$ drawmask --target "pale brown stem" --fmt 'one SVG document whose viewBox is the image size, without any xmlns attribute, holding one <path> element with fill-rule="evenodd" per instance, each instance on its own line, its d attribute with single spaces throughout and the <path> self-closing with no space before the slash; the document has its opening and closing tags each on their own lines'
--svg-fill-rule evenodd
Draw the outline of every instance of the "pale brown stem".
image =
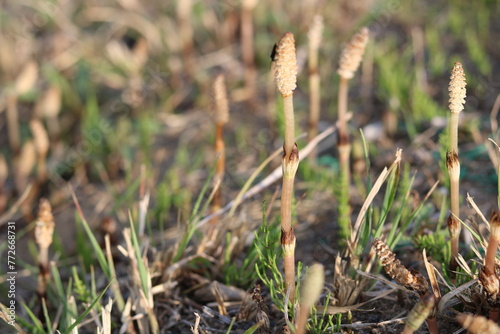
<svg viewBox="0 0 500 334">
<path fill-rule="evenodd" d="M 450 179 L 451 212 L 448 224 L 450 234 L 452 257 L 450 263 L 451 278 L 454 279 L 454 275 L 453 271 L 455 271 L 457 267 L 457 263 L 456 258 L 459 252 L 459 241 L 461 229 L 461 225 L 458 219 L 460 215 L 459 200 L 459 187 L 460 165 L 456 148 L 456 133 L 454 125 L 458 125 L 456 122 L 452 121 L 450 127 L 450 151 L 447 153 L 446 162 Z M 453 116 L 459 114 L 452 113 L 451 116 L 453 121 Z"/>
<path fill-rule="evenodd" d="M 453 151 L 458 152 L 458 129 L 459 117 L 459 113 L 452 112 L 450 116 L 450 129 L 449 133 L 450 139 L 450 151 Z"/>
<path fill-rule="evenodd" d="M 307 308 L 306 310 L 306 305 L 302 305 L 304 306 L 301 306 L 300 311 L 297 318 L 296 325 L 296 329 L 295 334 L 305 334 L 306 332 L 306 326 L 309 313 L 309 309 Z"/>
<path fill-rule="evenodd" d="M 281 244 L 282 244 L 284 264 L 285 280 L 285 292 L 290 291 L 289 296 L 289 300 L 292 304 L 294 302 L 296 293 L 295 284 L 295 255 L 294 257 L 295 249 L 295 245 L 296 241 L 293 229 L 287 232 L 282 229 Z"/>
<path fill-rule="evenodd" d="M 224 176 L 225 168 L 225 144 L 223 138 L 223 123 L 216 123 L 215 144 L 215 154 L 218 160 L 217 160 L 215 172 L 214 177 L 214 183 L 219 186 L 215 191 L 212 202 L 211 208 L 211 212 L 217 212 L 222 206 L 222 190 L 221 192 L 222 184 L 222 180 Z M 210 222 L 213 226 L 218 222 L 218 215 L 210 220 Z"/>
<path fill-rule="evenodd" d="M 289 151 L 288 158 L 286 150 L 282 160 L 283 176 L 281 203 L 281 231 L 282 229 L 281 243 L 283 250 L 285 278 L 285 285 L 287 290 L 290 290 L 290 300 L 293 304 L 295 297 L 295 258 L 294 254 L 295 250 L 295 237 L 292 226 L 292 206 L 294 180 L 299 161 L 298 149 L 294 142 L 293 149 Z"/>
<path fill-rule="evenodd" d="M 38 255 L 39 261 L 38 265 L 39 267 L 38 282 L 37 291 L 39 298 L 46 298 L 46 287 L 50 276 L 48 258 L 48 251 L 49 253 L 48 247 L 40 247 L 39 250 L 39 257 Z"/>
<path fill-rule="evenodd" d="M 292 228 L 292 206 L 293 192 L 294 178 L 283 177 L 282 187 L 281 206 L 281 224 L 282 230 L 288 233 Z"/>
<path fill-rule="evenodd" d="M 489 312 L 489 319 L 495 323 L 497 323 L 497 325 L 500 318 L 500 309 L 498 308 L 491 308 Z"/>
<path fill-rule="evenodd" d="M 17 96 L 13 95 L 7 96 L 7 108 L 6 113 L 8 133 L 9 142 L 12 150 L 16 155 L 19 152 L 20 148 L 20 143 L 19 124 L 17 104 Z"/>
<path fill-rule="evenodd" d="M 484 270 L 487 275 L 495 275 L 495 260 L 497 252 L 499 241 L 498 239 L 492 236 L 491 236 L 489 241 L 488 246 L 485 257 L 485 266 Z"/>
<path fill-rule="evenodd" d="M 191 20 L 192 10 L 192 0 L 184 0 L 178 2 L 177 7 L 177 12 L 179 29 L 179 33 L 181 40 L 183 51 L 184 68 L 186 72 L 189 76 L 193 76 L 195 71 L 194 65 L 195 65 L 194 55 L 193 38 L 193 32 Z"/>
<path fill-rule="evenodd" d="M 252 7 L 244 4 L 242 9 L 241 18 L 241 32 L 242 54 L 243 62 L 245 66 L 245 80 L 246 90 L 247 96 L 250 101 L 254 99 L 255 87 L 255 83 L 256 75 L 254 63 L 254 34 L 252 16 Z"/>
<path fill-rule="evenodd" d="M 308 139 L 309 141 L 317 135 L 318 131 L 318 124 L 320 113 L 320 77 L 317 68 L 310 68 L 309 83 L 310 90 L 309 117 L 309 128 Z M 310 163 L 314 164 L 316 160 L 317 156 L 317 152 L 316 147 L 311 153 L 309 157 Z"/>
<path fill-rule="evenodd" d="M 294 115 L 293 98 L 293 94 L 288 96 L 283 96 L 284 112 L 285 131 L 284 150 L 285 155 L 288 160 L 295 145 L 295 130 Z"/>
<path fill-rule="evenodd" d="M 439 334 L 438 325 L 436 317 L 430 317 L 426 319 L 426 323 L 430 334 Z"/>
</svg>

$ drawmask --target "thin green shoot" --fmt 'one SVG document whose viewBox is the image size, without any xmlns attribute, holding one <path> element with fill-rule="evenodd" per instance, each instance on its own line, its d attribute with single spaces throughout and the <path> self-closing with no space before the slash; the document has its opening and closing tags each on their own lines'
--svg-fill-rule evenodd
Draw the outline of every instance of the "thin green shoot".
<svg viewBox="0 0 500 334">
<path fill-rule="evenodd" d="M 133 220 L 129 212 L 129 218 L 131 234 L 131 241 L 134 248 L 135 256 L 141 282 L 143 292 L 144 292 L 145 296 L 149 296 L 149 284 L 148 279 L 149 281 L 148 269 L 143 261 L 140 249 L 140 245 L 138 240 L 134 225 Z"/>
<path fill-rule="evenodd" d="M 71 186 L 69 186 L 71 194 L 79 216 L 80 220 L 91 243 L 93 251 L 96 255 L 101 268 L 104 274 L 109 281 L 111 278 L 109 266 L 106 260 L 106 257 L 103 252 L 100 246 L 88 224 L 82 211 L 73 189 Z"/>
<path fill-rule="evenodd" d="M 111 283 L 109 283 L 103 290 L 99 296 L 95 299 L 92 302 L 85 310 L 75 321 L 64 333 L 66 334 L 70 334 L 73 329 L 76 328 L 91 311 L 94 307 L 101 299 L 104 295 L 109 287 Z"/>
<path fill-rule="evenodd" d="M 53 333 L 53 324 L 50 317 L 47 309 L 46 300 L 44 299 L 42 299 L 42 308 L 45 321 L 45 324 L 47 329 L 47 333 Z"/>
<path fill-rule="evenodd" d="M 28 315 L 34 326 L 31 330 L 33 330 L 33 334 L 39 334 L 46 333 L 46 332 L 41 322 L 38 318 L 32 311 L 25 303 L 21 302 L 21 304 L 25 310 Z"/>
<path fill-rule="evenodd" d="M 189 242 L 197 229 L 197 223 L 199 219 L 198 213 L 199 214 L 202 201 L 208 189 L 215 172 L 215 164 L 213 164 L 209 176 L 205 182 L 196 201 L 194 206 L 188 223 L 187 224 L 187 229 L 178 245 L 176 253 L 173 259 L 173 262 L 176 262 L 180 260 Z M 210 203 L 213 196 L 215 192 L 213 190 L 210 198 L 206 202 L 201 212 L 204 212 Z"/>
</svg>

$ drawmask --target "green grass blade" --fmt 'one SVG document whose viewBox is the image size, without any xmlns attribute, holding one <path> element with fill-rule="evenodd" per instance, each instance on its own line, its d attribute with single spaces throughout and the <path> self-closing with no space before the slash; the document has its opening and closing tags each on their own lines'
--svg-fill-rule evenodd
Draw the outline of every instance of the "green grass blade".
<svg viewBox="0 0 500 334">
<path fill-rule="evenodd" d="M 95 299 L 93 301 L 85 310 L 76 320 L 75 323 L 70 326 L 64 333 L 66 334 L 70 334 L 72 330 L 78 326 L 86 316 L 90 313 L 93 308 L 105 294 L 111 283 L 109 283 L 104 289 L 100 295 Z"/>
<path fill-rule="evenodd" d="M 149 296 L 149 292 L 148 285 L 149 287 L 148 278 L 148 274 L 147 270 L 148 270 L 145 266 L 144 261 L 142 261 L 142 256 L 140 250 L 140 246 L 137 237 L 132 218 L 129 213 L 129 218 L 131 229 L 131 239 L 133 247 L 135 252 L 135 256 L 137 260 L 137 264 L 142 287 L 145 296 Z"/>
<path fill-rule="evenodd" d="M 81 222 L 92 246 L 92 248 L 96 255 L 99 263 L 104 273 L 108 280 L 111 280 L 110 270 L 104 254 L 100 246 L 88 224 L 74 192 L 70 186 L 70 190 Z"/>
</svg>

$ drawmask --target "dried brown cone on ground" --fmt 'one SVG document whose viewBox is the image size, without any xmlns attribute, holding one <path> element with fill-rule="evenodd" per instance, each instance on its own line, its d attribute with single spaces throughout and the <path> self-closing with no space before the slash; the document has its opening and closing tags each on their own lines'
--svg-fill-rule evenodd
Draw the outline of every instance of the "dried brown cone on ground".
<svg viewBox="0 0 500 334">
<path fill-rule="evenodd" d="M 427 294 L 428 290 L 428 284 L 424 277 L 417 271 L 410 271 L 404 267 L 385 243 L 379 239 L 375 239 L 372 244 L 372 246 L 379 257 L 382 264 L 387 274 L 394 279 L 400 284 L 409 289 L 416 291 L 421 296 Z"/>
<path fill-rule="evenodd" d="M 500 327 L 493 321 L 489 320 L 483 316 L 468 314 L 461 314 L 457 316 L 457 321 L 461 324 L 464 329 L 468 330 L 469 333 L 474 334 L 500 334 Z"/>
<path fill-rule="evenodd" d="M 36 222 L 34 234 L 36 243 L 39 247 L 39 267 L 38 286 L 37 291 L 41 297 L 45 297 L 47 282 L 50 276 L 48 254 L 49 256 L 49 248 L 53 240 L 53 234 L 55 226 L 50 203 L 46 199 L 42 198 L 40 201 L 39 206 L 38 218 Z"/>
</svg>

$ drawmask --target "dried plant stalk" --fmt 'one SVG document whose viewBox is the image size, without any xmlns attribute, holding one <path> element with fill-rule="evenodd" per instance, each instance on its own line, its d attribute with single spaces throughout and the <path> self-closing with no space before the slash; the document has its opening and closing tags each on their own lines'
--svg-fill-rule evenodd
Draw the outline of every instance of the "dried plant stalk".
<svg viewBox="0 0 500 334">
<path fill-rule="evenodd" d="M 379 257 L 382 264 L 387 274 L 394 279 L 400 284 L 409 289 L 416 291 L 421 297 L 428 293 L 428 284 L 424 277 L 417 271 L 410 271 L 404 267 L 385 243 L 379 239 L 375 239 L 372 244 L 372 246 Z"/>
<path fill-rule="evenodd" d="M 37 154 L 37 176 L 39 181 L 41 182 L 45 181 L 47 175 L 46 166 L 46 159 L 50 144 L 47 132 L 44 127 L 42 122 L 38 119 L 34 119 L 30 121 L 30 128 L 34 138 L 34 143 L 36 148 Z"/>
<path fill-rule="evenodd" d="M 241 43 L 242 57 L 245 68 L 245 87 L 248 100 L 252 102 L 255 98 L 256 84 L 256 73 L 254 55 L 254 38 L 253 15 L 253 10 L 257 4 L 257 0 L 244 0 L 242 4 L 241 21 Z"/>
<path fill-rule="evenodd" d="M 301 299 L 300 310 L 297 318 L 296 327 L 296 334 L 302 334 L 306 333 L 306 325 L 310 310 L 312 308 L 319 298 L 324 285 L 325 276 L 324 269 L 323 265 L 317 263 L 310 266 L 304 280 L 301 290 Z"/>
<path fill-rule="evenodd" d="M 275 63 L 276 67 L 275 76 L 275 80 L 278 90 L 282 96 L 284 105 L 285 135 L 284 146 L 284 152 L 282 161 L 283 177 L 281 204 L 281 227 L 282 231 L 281 242 L 283 251 L 286 289 L 290 291 L 290 301 L 294 302 L 295 296 L 295 235 L 292 226 L 292 212 L 293 190 L 294 181 L 299 162 L 299 152 L 294 140 L 295 133 L 293 102 L 293 91 L 296 87 L 297 64 L 294 37 L 292 33 L 285 33 L 276 47 Z"/>
<path fill-rule="evenodd" d="M 39 267 L 38 284 L 37 291 L 41 299 L 46 297 L 46 289 L 47 283 L 50 277 L 49 264 L 49 248 L 53 240 L 53 234 L 55 226 L 50 203 L 46 199 L 42 198 L 39 203 L 39 207 L 38 218 L 36 222 L 34 235 L 35 237 L 35 241 L 39 248 L 39 254 L 38 261 Z"/>
<path fill-rule="evenodd" d="M 225 170 L 225 144 L 223 138 L 223 128 L 229 119 L 229 105 L 227 95 L 225 80 L 223 74 L 219 74 L 214 81 L 212 89 L 214 100 L 215 117 L 214 117 L 216 125 L 215 144 L 215 153 L 217 157 L 216 171 L 215 172 L 214 179 L 217 189 L 214 195 L 211 208 L 212 212 L 218 211 L 222 206 L 222 196 L 221 185 Z M 217 217 L 211 220 L 212 225 L 217 222 Z"/>
<path fill-rule="evenodd" d="M 195 61 L 193 41 L 194 41 L 193 34 L 194 36 L 193 28 L 192 19 L 191 21 L 192 13 L 192 0 L 186 0 L 182 1 L 177 1 L 177 13 L 179 28 L 179 33 L 181 40 L 183 50 L 184 68 L 186 72 L 191 76 L 195 73 Z"/>
<path fill-rule="evenodd" d="M 20 137 L 19 122 L 19 118 L 17 106 L 17 95 L 9 95 L 7 98 L 7 105 L 6 114 L 8 133 L 8 137 L 11 150 L 14 154 L 18 154 L 20 150 L 21 142 Z"/>
<path fill-rule="evenodd" d="M 464 329 L 468 330 L 469 333 L 474 334 L 500 334 L 500 327 L 494 322 L 482 316 L 469 314 L 461 314 L 457 316 L 457 321 L 461 324 Z"/>
<path fill-rule="evenodd" d="M 317 14 L 314 18 L 308 34 L 309 42 L 309 60 L 308 64 L 309 74 L 309 88 L 310 92 L 309 105 L 309 126 L 308 139 L 309 141 L 317 135 L 318 131 L 318 123 L 320 115 L 320 77 L 318 67 L 318 51 L 321 43 L 323 28 L 323 17 Z M 311 164 L 315 163 L 317 156 L 316 147 L 309 156 L 309 160 Z"/>
<path fill-rule="evenodd" d="M 460 165 L 458 155 L 458 132 L 459 114 L 464 108 L 466 93 L 466 83 L 464 71 L 460 62 L 456 62 L 452 70 L 449 87 L 449 108 L 451 113 L 449 126 L 450 140 L 450 147 L 446 156 L 446 163 L 450 179 L 451 212 L 448 224 L 450 235 L 452 255 L 449 268 L 451 272 L 452 278 L 454 278 L 454 273 L 458 265 L 456 259 L 458 255 L 458 247 L 461 228 L 459 220 L 460 215 L 459 200 L 459 189 Z"/>
</svg>

